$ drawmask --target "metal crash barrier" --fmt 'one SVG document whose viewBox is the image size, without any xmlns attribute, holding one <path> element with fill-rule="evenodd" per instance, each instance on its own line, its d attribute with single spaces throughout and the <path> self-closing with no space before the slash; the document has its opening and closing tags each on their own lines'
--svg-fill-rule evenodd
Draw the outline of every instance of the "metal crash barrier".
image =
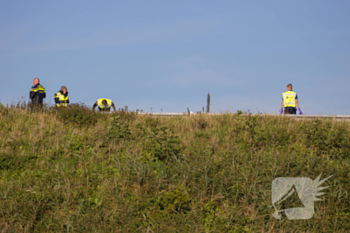
<svg viewBox="0 0 350 233">
<path fill-rule="evenodd" d="M 300 115 L 282 114 L 284 115 L 276 114 L 242 114 L 242 116 L 249 116 L 247 115 L 256 116 L 254 115 L 266 116 L 287 117 L 299 120 L 314 119 L 331 119 L 339 121 L 344 120 L 350 120 L 350 115 Z M 160 112 L 154 113 L 150 113 L 140 112 L 137 114 L 144 115 L 159 116 L 168 117 L 179 116 L 200 115 L 218 115 L 231 114 L 229 113 L 192 113 L 194 112 L 186 113 L 187 112 L 179 113 L 158 113 Z"/>
</svg>

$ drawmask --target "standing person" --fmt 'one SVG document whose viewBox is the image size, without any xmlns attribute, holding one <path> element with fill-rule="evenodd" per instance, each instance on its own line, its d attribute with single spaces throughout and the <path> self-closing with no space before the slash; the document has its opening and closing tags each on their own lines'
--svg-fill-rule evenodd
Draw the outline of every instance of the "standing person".
<svg viewBox="0 0 350 233">
<path fill-rule="evenodd" d="M 110 112 L 111 107 L 113 107 L 114 111 L 116 111 L 116 109 L 114 103 L 109 99 L 108 99 L 103 98 L 99 99 L 95 102 L 93 106 L 93 111 L 97 106 L 99 110 L 99 111 Z"/>
<path fill-rule="evenodd" d="M 67 107 L 69 103 L 69 99 L 67 89 L 67 87 L 63 86 L 62 85 L 61 90 L 56 93 L 55 93 L 54 97 L 56 105 L 56 107 L 62 107 L 60 106 Z"/>
<path fill-rule="evenodd" d="M 46 94 L 45 89 L 40 83 L 40 82 L 39 78 L 35 78 L 33 81 L 33 85 L 34 85 L 31 89 L 30 94 L 29 96 L 32 102 L 32 104 L 37 106 L 42 107 L 44 97 L 45 98 L 46 98 Z"/>
<path fill-rule="evenodd" d="M 287 91 L 283 93 L 282 94 L 282 101 L 281 110 L 281 114 L 283 114 L 283 110 L 285 114 L 296 114 L 296 105 L 298 109 L 301 116 L 303 114 L 300 108 L 298 101 L 297 93 L 291 90 L 293 89 L 292 84 L 288 84 L 287 87 Z"/>
</svg>

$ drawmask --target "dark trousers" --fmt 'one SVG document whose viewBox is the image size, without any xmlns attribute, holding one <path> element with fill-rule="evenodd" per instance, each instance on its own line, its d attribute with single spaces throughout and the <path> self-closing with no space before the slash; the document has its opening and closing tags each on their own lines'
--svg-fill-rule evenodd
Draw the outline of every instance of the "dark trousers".
<svg viewBox="0 0 350 233">
<path fill-rule="evenodd" d="M 30 103 L 28 103 L 28 105 L 29 109 L 34 110 L 42 110 L 43 108 L 43 103 L 35 100 L 31 100 L 33 101 Z"/>
<path fill-rule="evenodd" d="M 284 109 L 284 113 L 287 114 L 296 114 L 296 108 L 294 107 L 285 107 Z"/>
<path fill-rule="evenodd" d="M 110 112 L 111 110 L 111 108 L 101 109 L 100 107 L 99 110 L 101 112 Z"/>
</svg>

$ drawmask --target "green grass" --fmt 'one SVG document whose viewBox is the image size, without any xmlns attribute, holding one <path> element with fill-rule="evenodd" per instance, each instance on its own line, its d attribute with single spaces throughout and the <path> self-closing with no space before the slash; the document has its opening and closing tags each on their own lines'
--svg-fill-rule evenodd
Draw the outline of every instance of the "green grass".
<svg viewBox="0 0 350 233">
<path fill-rule="evenodd" d="M 138 115 L 124 111 L 109 115 L 95 114 L 83 107 L 79 107 L 61 111 L 30 112 L 18 109 L 0 107 L 0 232 L 350 232 L 350 226 L 350 160 L 350 122 L 335 122 L 331 120 L 313 120 L 299 121 L 283 117 L 228 114 L 217 116 L 199 115 L 167 118 Z M 272 217 L 274 210 L 271 201 L 271 183 L 275 177 L 309 177 L 314 180 L 322 172 L 322 178 L 335 174 L 323 186 L 331 186 L 324 191 L 323 201 L 315 203 L 315 216 L 308 220 L 277 220 Z"/>
</svg>

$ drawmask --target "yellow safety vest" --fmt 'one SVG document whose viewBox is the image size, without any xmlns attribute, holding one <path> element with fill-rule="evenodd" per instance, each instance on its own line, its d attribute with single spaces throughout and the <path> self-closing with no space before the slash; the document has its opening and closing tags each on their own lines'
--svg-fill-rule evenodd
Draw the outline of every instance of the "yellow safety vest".
<svg viewBox="0 0 350 233">
<path fill-rule="evenodd" d="M 107 109 L 111 107 L 112 105 L 112 100 L 103 98 L 99 99 L 97 101 L 97 106 L 101 109 Z M 107 105 L 105 106 L 102 105 L 102 101 L 105 100 L 107 101 Z"/>
<path fill-rule="evenodd" d="M 54 97 L 57 98 L 58 96 L 59 101 L 68 101 L 69 98 L 68 95 L 66 97 L 63 93 L 62 95 L 61 92 L 57 92 Z M 56 106 L 59 107 L 64 106 L 62 107 L 67 107 L 68 105 L 68 103 L 56 103 Z"/>
<path fill-rule="evenodd" d="M 287 91 L 283 93 L 282 92 L 283 104 L 284 102 L 284 107 L 296 107 L 295 100 L 295 99 L 297 95 L 297 93 L 293 91 Z"/>
</svg>

